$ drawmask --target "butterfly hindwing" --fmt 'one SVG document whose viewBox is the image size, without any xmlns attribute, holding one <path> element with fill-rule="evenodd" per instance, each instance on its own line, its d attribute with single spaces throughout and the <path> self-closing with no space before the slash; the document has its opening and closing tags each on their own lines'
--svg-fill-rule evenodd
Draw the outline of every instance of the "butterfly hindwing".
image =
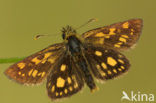
<svg viewBox="0 0 156 103">
<path fill-rule="evenodd" d="M 62 98 L 69 97 L 74 94 L 81 90 L 84 84 L 84 80 L 83 82 L 81 75 L 76 66 L 71 59 L 71 56 L 69 55 L 65 55 L 67 56 L 63 58 L 62 61 L 58 62 L 60 63 L 54 67 L 54 71 L 51 71 L 51 72 L 48 77 L 47 80 L 47 84 L 46 84 L 48 95 L 52 100 L 56 100 Z"/>
<path fill-rule="evenodd" d="M 140 36 L 142 27 L 142 20 L 140 19 L 132 19 L 127 21 L 121 22 L 107 26 L 99 28 L 92 30 L 89 31 L 84 33 L 83 35 L 82 33 L 82 37 L 85 39 L 86 43 L 90 43 L 94 45 L 100 45 L 104 47 L 107 47 L 118 50 L 126 50 L 133 46 L 136 43 Z"/>
<path fill-rule="evenodd" d="M 5 72 L 5 73 L 9 78 L 14 80 L 18 82 L 18 83 L 25 84 L 36 84 L 42 82 L 44 78 L 48 75 L 49 71 L 51 70 L 53 65 L 54 65 L 56 60 L 58 60 L 59 56 L 63 55 L 64 50 L 65 51 L 63 47 L 63 43 L 58 44 L 52 45 L 39 52 L 36 53 L 26 58 L 21 61 L 10 66 Z"/>
<path fill-rule="evenodd" d="M 118 52 L 112 49 L 105 48 L 101 47 L 96 47 L 90 46 L 89 45 L 88 50 L 85 51 L 85 54 L 89 64 L 90 64 L 90 68 L 95 77 L 100 80 L 105 80 L 114 78 L 124 73 L 129 69 L 130 65 L 129 61 L 127 60 L 125 56 Z"/>
</svg>

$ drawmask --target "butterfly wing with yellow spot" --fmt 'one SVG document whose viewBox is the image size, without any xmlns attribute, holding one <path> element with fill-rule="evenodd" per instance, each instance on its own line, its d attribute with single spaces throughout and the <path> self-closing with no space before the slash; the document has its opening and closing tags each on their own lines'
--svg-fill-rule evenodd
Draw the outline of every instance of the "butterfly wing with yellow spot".
<svg viewBox="0 0 156 103">
<path fill-rule="evenodd" d="M 53 69 L 54 64 L 57 63 L 54 61 L 58 61 L 59 57 L 64 54 L 65 50 L 64 45 L 65 44 L 62 43 L 58 44 L 52 45 L 26 58 L 21 61 L 10 66 L 5 72 L 5 73 L 9 78 L 14 80 L 19 83 L 24 84 L 36 84 L 42 82 L 43 80 L 47 75 L 51 69 Z"/>
<path fill-rule="evenodd" d="M 82 36 L 85 40 L 85 42 L 90 44 L 103 46 L 118 50 L 126 50 L 131 47 L 136 43 L 140 36 L 142 28 L 142 22 L 144 22 L 140 19 L 133 19 L 126 21 L 117 23 L 107 26 L 99 28 L 85 32 Z"/>
<path fill-rule="evenodd" d="M 61 99 L 62 98 L 69 97 L 81 90 L 84 84 L 84 82 L 80 74 L 80 70 L 79 72 L 76 66 L 73 62 L 73 60 L 71 60 L 71 56 L 67 55 L 65 55 L 67 56 L 63 58 L 62 61 L 58 62 L 60 63 L 54 67 L 54 71 L 53 69 L 47 79 L 47 83 L 46 87 L 47 87 L 48 96 L 53 100 Z"/>
<path fill-rule="evenodd" d="M 129 69 L 130 65 L 129 61 L 127 60 L 125 56 L 118 52 L 113 50 L 113 49 L 104 48 L 102 47 L 98 47 L 88 46 L 88 50 L 85 51 L 85 54 L 89 64 L 90 64 L 90 68 L 95 77 L 99 80 L 105 80 L 114 78 L 124 73 Z"/>
</svg>

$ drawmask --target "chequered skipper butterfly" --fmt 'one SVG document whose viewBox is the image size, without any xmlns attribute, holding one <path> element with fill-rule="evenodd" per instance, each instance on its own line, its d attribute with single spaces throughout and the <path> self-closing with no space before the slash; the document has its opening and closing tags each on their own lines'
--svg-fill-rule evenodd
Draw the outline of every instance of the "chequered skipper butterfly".
<svg viewBox="0 0 156 103">
<path fill-rule="evenodd" d="M 98 88 L 95 83 L 95 79 L 103 81 L 107 80 L 112 79 L 128 71 L 130 64 L 127 58 L 123 54 L 119 53 L 132 47 L 136 43 L 140 36 L 142 28 L 142 19 L 132 19 L 130 20 L 94 29 L 86 32 L 81 35 L 78 35 L 75 29 L 73 29 L 70 25 L 62 29 L 62 37 L 65 42 L 52 45 L 28 57 L 21 61 L 10 66 L 5 72 L 6 75 L 17 82 L 23 84 L 37 84 L 42 82 L 47 76 L 47 82 L 46 86 L 49 97 L 53 100 L 59 99 L 71 96 L 81 90 L 85 82 L 92 92 Z"/>
</svg>

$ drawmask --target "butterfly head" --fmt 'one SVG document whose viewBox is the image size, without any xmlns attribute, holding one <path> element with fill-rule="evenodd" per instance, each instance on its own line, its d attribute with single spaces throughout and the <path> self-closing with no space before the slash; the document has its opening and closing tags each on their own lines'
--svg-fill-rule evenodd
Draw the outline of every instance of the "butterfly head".
<svg viewBox="0 0 156 103">
<path fill-rule="evenodd" d="M 76 30 L 74 29 L 70 26 L 65 26 L 67 27 L 63 27 L 62 30 L 62 38 L 65 40 L 67 40 L 69 36 L 75 35 L 76 34 Z"/>
</svg>

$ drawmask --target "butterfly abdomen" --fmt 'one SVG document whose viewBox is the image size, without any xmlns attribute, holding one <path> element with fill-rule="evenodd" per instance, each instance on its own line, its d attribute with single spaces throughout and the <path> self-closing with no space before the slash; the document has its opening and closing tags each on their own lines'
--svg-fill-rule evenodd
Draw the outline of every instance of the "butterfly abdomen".
<svg viewBox="0 0 156 103">
<path fill-rule="evenodd" d="M 88 66 L 85 59 L 84 58 L 80 58 L 80 59 L 77 63 L 82 72 L 84 76 L 84 79 L 87 84 L 91 90 L 93 90 L 97 87 L 96 86 L 94 82 L 93 78 L 88 68 Z"/>
</svg>

